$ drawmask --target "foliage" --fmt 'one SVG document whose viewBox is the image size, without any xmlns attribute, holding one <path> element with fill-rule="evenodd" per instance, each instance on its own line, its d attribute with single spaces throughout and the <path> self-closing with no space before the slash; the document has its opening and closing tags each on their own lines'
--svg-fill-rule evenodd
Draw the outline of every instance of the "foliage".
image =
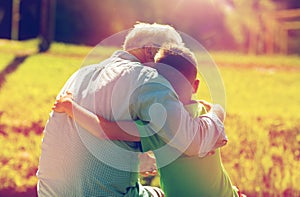
<svg viewBox="0 0 300 197">
<path fill-rule="evenodd" d="M 241 53 L 235 52 L 237 53 L 219 52 L 212 52 L 211 54 L 214 61 L 223 66 L 228 66 L 243 67 L 247 69 L 247 67 L 250 67 L 256 69 L 270 69 L 272 72 L 272 69 L 276 69 L 280 67 L 284 67 L 283 70 L 286 70 L 291 68 L 292 67 L 300 67 L 300 57 L 296 55 L 289 55 L 288 57 L 284 55 L 276 54 L 278 55 L 256 55 L 250 54 L 246 55 Z"/>
<path fill-rule="evenodd" d="M 211 53 L 218 65 L 227 92 L 227 117 L 225 121 L 226 131 L 230 140 L 228 145 L 222 149 L 222 156 L 224 165 L 234 184 L 238 186 L 249 196 L 300 196 L 298 185 L 300 178 L 299 167 L 300 151 L 299 96 L 298 89 L 300 81 L 299 59 L 295 57 L 273 57 L 263 56 L 259 57 L 220 53 Z M 27 57 L 15 71 L 6 77 L 6 81 L 0 90 L 0 142 L 2 150 L 0 156 L 0 195 L 5 194 L 6 189 L 12 189 L 16 192 L 28 191 L 36 186 L 36 173 L 40 151 L 41 140 L 43 136 L 42 130 L 55 97 L 66 80 L 75 70 L 79 68 L 89 48 L 82 46 L 72 46 L 55 43 L 48 53 L 36 54 Z M 6 63 L 14 58 L 7 54 L 17 54 L 20 46 L 16 46 L 9 51 L 3 49 L 0 57 L 8 56 Z M 200 97 L 209 99 L 209 92 L 202 83 Z M 159 176 L 145 181 L 155 185 L 159 184 Z M 32 43 L 24 48 L 34 48 L 36 43 Z M 103 53 L 108 53 L 104 48 Z M 3 69 L 5 64 L 1 62 Z"/>
<path fill-rule="evenodd" d="M 271 31 L 275 31 L 276 24 L 271 13 L 275 8 L 278 3 L 271 0 L 249 1 L 245 0 L 224 0 L 220 1 L 214 0 L 205 1 L 193 0 L 184 1 L 180 0 L 174 0 L 171 4 L 167 1 L 154 0 L 150 1 L 114 0 L 90 1 L 77 1 L 74 4 L 72 0 L 63 0 L 57 2 L 56 17 L 56 41 L 60 41 L 81 44 L 89 44 L 94 45 L 108 36 L 123 30 L 131 28 L 137 21 L 146 22 L 150 22 L 167 23 L 190 35 L 200 42 L 207 48 L 213 49 L 240 50 L 247 51 L 249 45 L 250 51 L 254 52 L 257 50 L 262 51 L 263 42 L 257 43 L 257 39 L 263 40 L 262 33 L 266 33 L 266 26 L 271 27 Z M 261 49 L 255 49 L 258 45 Z"/>
<path fill-rule="evenodd" d="M 225 15 L 226 20 L 225 21 L 226 26 L 233 36 L 236 42 L 243 45 L 249 43 L 249 50 L 252 52 L 256 52 L 255 47 L 259 46 L 256 41 L 256 40 L 260 34 L 265 33 L 265 34 L 268 32 L 264 32 L 267 28 L 268 25 L 275 29 L 276 23 L 275 19 L 272 15 L 276 8 L 274 3 L 270 0 L 253 1 L 241 0 L 234 0 L 226 4 L 223 8 Z"/>
<path fill-rule="evenodd" d="M 277 20 L 274 16 L 274 12 L 287 8 L 295 8 L 299 7 L 295 0 L 284 1 L 272 0 L 257 0 L 253 1 L 241 0 L 173 0 L 171 5 L 169 1 L 154 0 L 150 1 L 142 0 L 138 1 L 126 0 L 105 0 L 97 1 L 61 0 L 55 2 L 55 13 L 50 13 L 49 16 L 54 16 L 55 28 L 54 37 L 56 42 L 64 42 L 93 45 L 113 34 L 131 28 L 137 21 L 146 22 L 150 22 L 167 23 L 190 35 L 203 44 L 206 48 L 213 49 L 239 50 L 245 52 L 259 53 L 276 51 L 282 44 L 278 41 L 283 39 L 282 36 L 274 36 L 273 31 L 280 35 L 280 31 L 291 18 Z M 40 19 L 44 12 L 40 10 L 44 1 L 29 0 L 27 1 L 15 1 L 16 4 L 20 3 L 20 16 L 19 38 L 24 39 L 38 36 L 43 26 L 48 26 L 45 24 L 39 24 L 44 20 Z M 10 37 L 10 32 L 11 0 L 4 3 L 0 4 L 0 13 L 2 20 L 0 21 L 1 29 L 0 34 L 6 38 Z M 289 39 L 292 39 L 293 43 L 289 43 L 289 52 L 294 53 L 299 53 L 296 42 L 299 42 L 299 34 L 296 32 L 289 32 Z M 294 17 L 295 21 L 300 18 Z M 282 41 L 288 44 L 289 41 Z"/>
</svg>

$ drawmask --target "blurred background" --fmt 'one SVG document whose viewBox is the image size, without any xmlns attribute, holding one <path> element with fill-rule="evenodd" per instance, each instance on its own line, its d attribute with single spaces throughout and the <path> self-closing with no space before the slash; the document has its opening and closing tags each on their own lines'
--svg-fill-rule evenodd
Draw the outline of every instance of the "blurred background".
<svg viewBox="0 0 300 197">
<path fill-rule="evenodd" d="M 0 196 L 36 196 L 37 171 L 43 135 L 43 129 L 56 96 L 60 89 L 71 74 L 81 67 L 96 44 L 114 34 L 132 27 L 136 22 L 165 23 L 195 39 L 204 46 L 217 66 L 226 91 L 226 113 L 225 128 L 230 141 L 222 150 L 222 161 L 234 185 L 238 186 L 249 197 L 300 197 L 300 167 L 300 91 L 300 0 L 139 0 L 0 0 L 0 176 Z M 210 89 L 202 78 L 199 90 L 195 97 L 212 101 Z M 99 60 L 109 57 L 116 48 L 112 46 L 102 46 L 95 51 Z M 140 179 L 145 184 L 159 186 L 159 176 Z"/>
<path fill-rule="evenodd" d="M 299 46 L 300 42 L 300 2 L 296 0 L 255 0 L 251 1 L 243 0 L 176 0 L 168 1 L 154 0 L 150 1 L 144 0 L 103 0 L 91 1 L 69 0 L 0 0 L 0 38 L 23 40 L 43 36 L 50 40 L 70 43 L 94 45 L 105 38 L 120 31 L 130 28 L 138 21 L 164 23 L 170 24 L 180 31 L 184 32 L 196 39 L 208 49 L 213 50 L 226 50 L 257 54 L 268 53 L 300 54 Z"/>
</svg>

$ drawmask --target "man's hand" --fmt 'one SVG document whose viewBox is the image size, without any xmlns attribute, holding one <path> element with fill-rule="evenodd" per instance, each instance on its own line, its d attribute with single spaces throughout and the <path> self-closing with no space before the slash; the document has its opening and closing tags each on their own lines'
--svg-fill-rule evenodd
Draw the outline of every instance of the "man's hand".
<svg viewBox="0 0 300 197">
<path fill-rule="evenodd" d="M 204 100 L 199 100 L 199 101 L 205 108 L 207 112 L 210 111 L 213 105 L 213 104 L 208 102 Z"/>
<path fill-rule="evenodd" d="M 221 121 L 224 122 L 225 118 L 225 112 L 221 106 L 217 104 L 215 105 L 204 100 L 199 100 L 200 103 L 206 108 L 207 112 L 212 111 L 216 114 Z M 215 154 L 215 150 L 218 148 L 222 147 L 226 145 L 228 141 L 226 137 L 224 136 L 220 136 L 220 137 L 213 148 L 210 152 L 208 152 L 206 156 L 212 155 Z"/>
<path fill-rule="evenodd" d="M 223 123 L 225 119 L 225 112 L 223 108 L 220 106 L 222 105 L 216 104 L 215 105 L 204 100 L 199 100 L 200 103 L 205 107 L 207 112 L 211 111 L 212 110 L 218 117 Z"/>
<path fill-rule="evenodd" d="M 218 104 L 214 104 L 211 109 L 211 111 L 213 111 L 218 117 L 223 123 L 225 119 L 225 112 L 222 106 Z"/>
</svg>

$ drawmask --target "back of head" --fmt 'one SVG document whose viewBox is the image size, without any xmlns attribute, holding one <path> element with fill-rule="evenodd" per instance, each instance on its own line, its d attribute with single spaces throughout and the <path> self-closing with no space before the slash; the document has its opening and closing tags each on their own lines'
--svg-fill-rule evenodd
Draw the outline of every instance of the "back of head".
<svg viewBox="0 0 300 197">
<path fill-rule="evenodd" d="M 161 47 L 161 48 L 156 55 L 154 59 L 156 63 L 161 63 L 165 65 L 175 69 L 181 73 L 185 78 L 187 80 L 191 83 L 195 81 L 197 74 L 197 61 L 194 55 L 188 48 L 181 46 L 170 44 L 168 44 Z"/>
<path fill-rule="evenodd" d="M 155 23 L 151 24 L 147 23 L 139 23 L 134 26 L 134 27 L 127 35 L 125 39 L 124 44 L 123 46 L 124 50 L 129 51 L 137 48 L 141 48 L 147 46 L 154 46 L 159 48 L 161 46 L 166 43 L 171 43 L 176 44 L 182 46 L 184 45 L 181 37 L 179 33 L 172 27 L 168 25 L 164 25 Z"/>
</svg>

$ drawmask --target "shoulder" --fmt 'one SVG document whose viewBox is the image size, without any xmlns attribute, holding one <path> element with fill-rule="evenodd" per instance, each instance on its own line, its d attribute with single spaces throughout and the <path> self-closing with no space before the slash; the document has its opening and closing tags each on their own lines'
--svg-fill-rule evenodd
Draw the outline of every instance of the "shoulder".
<svg viewBox="0 0 300 197">
<path fill-rule="evenodd" d="M 157 87 L 162 86 L 173 91 L 174 91 L 173 87 L 172 86 L 168 80 L 163 76 L 159 74 L 159 72 L 155 69 L 147 66 L 143 66 L 140 71 L 138 78 L 139 81 L 141 81 L 143 85 L 153 86 Z"/>
</svg>

